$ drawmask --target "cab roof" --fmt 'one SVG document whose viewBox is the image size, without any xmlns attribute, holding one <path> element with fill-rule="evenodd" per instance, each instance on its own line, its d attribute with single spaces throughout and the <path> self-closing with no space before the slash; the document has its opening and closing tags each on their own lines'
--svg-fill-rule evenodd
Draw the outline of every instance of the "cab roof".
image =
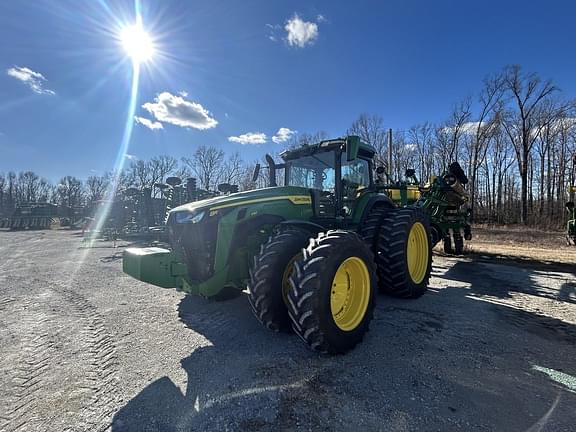
<svg viewBox="0 0 576 432">
<path fill-rule="evenodd" d="M 285 160 L 290 160 L 322 152 L 326 152 L 333 151 L 346 145 L 348 138 L 353 136 L 348 136 L 339 138 L 321 141 L 315 144 L 306 144 L 293 149 L 286 150 L 280 153 L 280 157 Z M 376 152 L 375 148 L 361 140 L 360 139 L 359 156 L 372 158 Z"/>
</svg>

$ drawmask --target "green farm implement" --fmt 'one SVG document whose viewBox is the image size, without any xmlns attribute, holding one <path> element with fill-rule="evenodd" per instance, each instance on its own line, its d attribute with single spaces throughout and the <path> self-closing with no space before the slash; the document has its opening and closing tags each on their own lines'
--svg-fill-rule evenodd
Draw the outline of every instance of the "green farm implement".
<svg viewBox="0 0 576 432">
<path fill-rule="evenodd" d="M 247 289 L 249 302 L 257 319 L 265 326 L 274 331 L 294 331 L 314 350 L 327 353 L 344 353 L 361 341 L 371 321 L 376 289 L 388 294 L 405 298 L 417 298 L 426 292 L 431 270 L 431 225 L 426 209 L 415 206 L 399 207 L 376 183 L 373 177 L 374 149 L 354 136 L 304 146 L 282 153 L 281 164 L 267 156 L 270 187 L 220 196 L 179 206 L 170 211 L 166 223 L 170 248 L 127 248 L 123 258 L 123 268 L 126 273 L 142 281 L 211 298 L 217 298 Z M 283 186 L 276 185 L 281 169 L 284 175 Z"/>
<path fill-rule="evenodd" d="M 428 215 L 430 219 L 431 237 L 433 247 L 442 239 L 445 253 L 459 255 L 463 253 L 464 247 L 464 240 L 471 240 L 470 212 L 465 208 L 469 198 L 464 186 L 469 182 L 459 163 L 453 162 L 441 176 L 434 176 L 425 186 L 420 186 L 413 169 L 406 169 L 405 179 L 398 181 L 391 181 L 382 166 L 376 169 L 377 176 L 376 185 L 377 189 L 385 193 L 400 207 L 413 206 L 423 209 Z"/>
<path fill-rule="evenodd" d="M 567 244 L 570 245 L 576 246 L 576 210 L 575 205 L 573 201 L 566 202 L 566 208 L 568 212 L 568 218 L 566 236 Z M 569 189 L 569 193 L 572 195 L 576 193 L 576 186 L 571 186 Z"/>
<path fill-rule="evenodd" d="M 14 230 L 35 229 L 33 230 L 49 229 L 54 222 L 58 214 L 58 208 L 56 205 L 47 203 L 26 203 L 17 207 L 11 216 L 6 218 L 0 219 L 0 228 L 7 228 Z"/>
<path fill-rule="evenodd" d="M 469 182 L 460 165 L 454 161 L 441 176 L 433 177 L 431 181 L 421 189 L 421 196 L 415 205 L 423 209 L 429 214 L 431 222 L 432 239 L 433 245 L 442 240 L 445 253 L 461 255 L 464 249 L 464 240 L 471 240 L 470 212 L 465 207 L 469 197 L 464 187 Z"/>
</svg>

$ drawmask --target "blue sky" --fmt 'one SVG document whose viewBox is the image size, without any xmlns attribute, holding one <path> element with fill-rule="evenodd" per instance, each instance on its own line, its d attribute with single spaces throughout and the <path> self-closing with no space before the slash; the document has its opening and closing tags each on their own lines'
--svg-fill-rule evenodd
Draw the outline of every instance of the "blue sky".
<svg viewBox="0 0 576 432">
<path fill-rule="evenodd" d="M 280 128 L 286 128 L 276 141 L 293 131 L 306 132 L 325 131 L 331 136 L 340 136 L 360 113 L 381 114 L 387 127 L 403 129 L 424 121 L 439 122 L 446 119 L 452 106 L 465 96 L 476 93 L 483 77 L 513 63 L 555 81 L 567 97 L 576 97 L 576 36 L 574 32 L 576 5 L 573 1 L 366 1 L 272 1 L 268 0 L 190 1 L 141 1 L 142 23 L 154 40 L 156 55 L 142 67 L 136 116 L 146 119 L 134 126 L 128 153 L 142 159 L 161 154 L 188 156 L 201 144 L 214 145 L 230 152 L 239 151 L 246 160 L 255 160 L 266 152 L 278 152 L 283 144 L 272 140 Z M 0 172 L 30 169 L 54 181 L 66 173 L 82 178 L 112 169 L 127 119 L 132 66 L 119 41 L 121 27 L 134 22 L 134 1 L 84 1 L 2 0 L 0 8 Z M 156 126 L 153 131 L 141 122 Z"/>
</svg>

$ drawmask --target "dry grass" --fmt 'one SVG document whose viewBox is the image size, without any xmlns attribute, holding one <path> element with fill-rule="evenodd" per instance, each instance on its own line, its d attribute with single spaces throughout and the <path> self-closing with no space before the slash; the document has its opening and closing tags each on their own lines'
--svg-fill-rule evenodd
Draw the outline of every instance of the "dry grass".
<svg viewBox="0 0 576 432">
<path fill-rule="evenodd" d="M 502 227 L 496 227 L 475 226 L 473 230 L 473 239 L 466 243 L 468 253 L 482 257 L 489 257 L 500 259 L 531 262 L 543 264 L 572 264 L 576 272 L 576 247 L 566 245 L 564 232 L 538 230 L 533 228 L 516 226 Z"/>
</svg>

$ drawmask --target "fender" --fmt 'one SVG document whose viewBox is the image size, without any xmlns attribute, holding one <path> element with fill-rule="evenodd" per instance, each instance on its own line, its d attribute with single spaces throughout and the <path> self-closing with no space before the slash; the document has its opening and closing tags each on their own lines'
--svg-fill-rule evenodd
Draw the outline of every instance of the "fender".
<svg viewBox="0 0 576 432">
<path fill-rule="evenodd" d="M 248 236 L 254 233 L 263 226 L 268 225 L 276 225 L 280 223 L 284 220 L 281 216 L 273 215 L 263 215 L 248 219 L 238 223 L 235 228 L 229 248 L 227 262 L 229 262 L 232 254 L 236 249 L 242 245 L 246 238 Z"/>
<path fill-rule="evenodd" d="M 292 226 L 304 229 L 314 234 L 325 231 L 326 228 L 318 224 L 309 221 L 303 220 L 287 220 L 280 223 L 281 226 Z"/>
<path fill-rule="evenodd" d="M 391 209 L 397 207 L 391 199 L 387 196 L 382 194 L 378 194 L 370 198 L 367 203 L 364 209 L 360 219 L 358 227 L 362 227 L 368 215 L 374 207 L 379 206 L 385 207 Z"/>
</svg>

